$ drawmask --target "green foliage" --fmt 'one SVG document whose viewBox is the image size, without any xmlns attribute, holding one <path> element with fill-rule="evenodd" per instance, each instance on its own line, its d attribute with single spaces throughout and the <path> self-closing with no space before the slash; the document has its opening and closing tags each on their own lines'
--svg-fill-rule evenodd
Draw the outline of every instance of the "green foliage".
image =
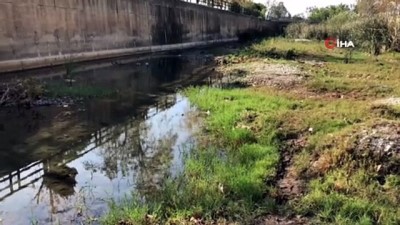
<svg viewBox="0 0 400 225">
<path fill-rule="evenodd" d="M 374 55 L 379 55 L 383 49 L 398 50 L 400 45 L 399 37 L 400 24 L 398 18 L 398 10 L 394 1 L 390 2 L 384 1 L 377 5 L 375 0 L 363 0 L 358 2 L 355 12 L 345 5 L 331 6 L 323 8 L 313 8 L 309 9 L 310 15 L 308 19 L 308 23 L 302 22 L 289 25 L 286 31 L 287 36 L 291 38 L 302 38 L 322 40 L 328 37 L 336 37 L 345 40 L 353 40 L 357 46 L 366 50 Z"/>
<path fill-rule="evenodd" d="M 290 17 L 290 14 L 284 5 L 284 3 L 282 2 L 277 3 L 279 4 L 275 4 L 271 6 L 268 10 L 268 18 L 277 19 L 286 17 Z"/>
<path fill-rule="evenodd" d="M 233 1 L 230 5 L 230 6 L 229 10 L 236 13 L 241 13 L 242 9 L 241 4 L 239 2 L 235 1 Z"/>
<path fill-rule="evenodd" d="M 354 34 L 355 30 L 354 23 L 358 18 L 357 14 L 351 11 L 344 11 L 336 14 L 326 21 L 322 23 L 314 24 L 310 24 L 306 22 L 294 23 L 288 26 L 286 30 L 286 35 L 290 38 L 295 38 L 312 39 L 323 40 L 329 37 L 336 37 L 344 40 L 353 38 L 352 37 L 356 35 Z"/>
<path fill-rule="evenodd" d="M 264 5 L 260 3 L 246 2 L 248 3 L 244 4 L 245 12 L 249 15 L 251 15 L 259 18 L 264 19 L 264 14 L 265 16 L 266 9 L 265 5 Z"/>
<path fill-rule="evenodd" d="M 215 222 L 219 217 L 241 224 L 253 224 L 256 217 L 267 214 L 274 214 L 278 210 L 288 214 L 307 216 L 311 220 L 309 224 L 400 224 L 399 193 L 400 176 L 388 173 L 384 185 L 377 182 L 376 161 L 357 160 L 349 147 L 355 132 L 366 129 L 365 124 L 373 123 L 383 117 L 393 120 L 399 120 L 399 106 L 380 107 L 383 113 L 377 113 L 377 109 L 371 110 L 371 103 L 376 97 L 400 95 L 400 66 L 397 62 L 400 57 L 398 53 L 386 53 L 376 58 L 358 51 L 353 52 L 352 63 L 344 64 L 345 51 L 341 49 L 327 51 L 322 42 L 296 42 L 280 38 L 276 38 L 257 43 L 229 58 L 228 65 L 239 59 L 243 60 L 234 63 L 241 69 L 233 72 L 247 76 L 251 76 L 246 59 L 262 64 L 278 62 L 297 65 L 309 74 L 304 85 L 294 91 L 288 89 L 278 90 L 268 87 L 263 87 L 239 89 L 189 88 L 184 93 L 201 112 L 208 111 L 203 129 L 207 136 L 199 139 L 199 147 L 187 157 L 183 174 L 177 178 L 167 181 L 161 189 L 150 196 L 146 196 L 146 201 L 140 201 L 136 198 L 112 207 L 110 213 L 104 220 L 106 224 L 149 224 L 185 224 L 192 216 Z M 306 184 L 305 194 L 283 206 L 277 206 L 273 199 L 277 192 L 276 185 L 270 185 L 276 178 L 282 141 L 293 134 L 299 137 L 296 141 L 305 144 L 301 148 L 301 152 L 293 157 L 294 171 Z M 272 52 L 283 55 L 284 52 L 323 61 L 323 64 L 310 64 L 303 62 L 264 59 Z M 326 170 L 317 170 L 318 174 L 313 173 L 315 163 L 318 158 L 324 156 L 330 160 L 322 161 L 326 166 Z M 359 161 L 366 163 L 363 168 Z"/>
<path fill-rule="evenodd" d="M 382 17 L 378 16 L 373 16 L 371 17 L 364 17 L 357 21 L 354 31 L 354 35 L 357 40 L 366 48 L 370 51 L 370 53 L 375 55 L 379 55 L 383 46 L 390 46 L 389 39 L 389 29 L 385 21 Z"/>
<path fill-rule="evenodd" d="M 354 131 L 366 129 L 363 125 L 377 121 L 381 116 L 393 120 L 399 120 L 399 106 L 380 106 L 381 113 L 371 113 L 369 104 L 377 97 L 390 96 L 400 94 L 397 90 L 400 84 L 399 75 L 398 53 L 387 53 L 376 58 L 357 51 L 353 52 L 353 62 L 349 64 L 342 63 L 347 53 L 338 48 L 333 51 L 327 51 L 322 42 L 295 42 L 279 39 L 273 39 L 255 44 L 251 47 L 259 52 L 269 51 L 273 47 L 278 53 L 292 48 L 299 54 L 323 60 L 325 65 L 316 68 L 302 64 L 312 75 L 307 82 L 307 88 L 318 95 L 314 101 L 304 96 L 297 108 L 279 116 L 281 133 L 296 134 L 302 133 L 309 128 L 313 128 L 312 134 L 307 135 L 309 143 L 300 154 L 295 157 L 295 163 L 298 173 L 302 175 L 308 184 L 305 196 L 289 203 L 295 210 L 297 214 L 309 216 L 312 220 L 311 224 L 399 224 L 400 212 L 398 195 L 400 179 L 396 174 L 390 174 L 386 176 L 386 182 L 383 186 L 377 181 L 376 162 L 370 157 L 366 162 L 367 168 L 362 167 L 349 148 L 350 141 L 344 137 L 354 138 Z M 317 176 L 309 173 L 316 159 L 322 156 L 328 156 L 326 162 L 320 161 L 330 167 L 327 171 L 316 169 Z M 339 93 L 338 98 L 326 98 L 324 94 L 332 94 Z"/>
<path fill-rule="evenodd" d="M 355 29 L 354 22 L 358 20 L 358 16 L 355 12 L 351 11 L 343 11 L 333 16 L 327 21 L 326 22 L 327 31 L 327 35 L 332 37 L 336 37 L 342 40 L 349 40 L 358 41 L 358 39 L 356 39 L 354 29 Z"/>
<path fill-rule="evenodd" d="M 275 208 L 273 197 L 274 186 L 266 186 L 266 182 L 270 182 L 275 178 L 279 157 L 278 144 L 275 133 L 277 122 L 273 117 L 279 112 L 289 110 L 294 103 L 290 100 L 279 96 L 267 96 L 260 93 L 238 89 L 226 90 L 211 88 L 189 88 L 184 92 L 201 111 L 209 110 L 210 114 L 206 120 L 206 126 L 209 136 L 206 141 L 213 143 L 213 147 L 202 148 L 201 146 L 190 154 L 186 160 L 183 174 L 177 178 L 166 182 L 162 189 L 147 198 L 148 201 L 140 203 L 137 199 L 117 207 L 112 207 L 110 213 L 104 220 L 104 224 L 114 224 L 119 221 L 125 221 L 135 224 L 144 224 L 146 214 L 152 215 L 155 220 L 154 224 L 160 224 L 181 223 L 188 220 L 193 216 L 216 221 L 220 217 L 235 221 L 241 221 L 246 224 L 259 215 L 258 209 L 262 208 L 264 212 L 272 212 Z M 225 102 L 227 98 L 232 100 Z"/>
<path fill-rule="evenodd" d="M 286 30 L 287 37 L 292 38 L 301 38 L 323 40 L 329 37 L 335 37 L 344 40 L 352 40 L 355 44 L 357 48 L 361 48 L 366 50 L 372 54 L 377 55 L 381 54 L 381 48 L 390 46 L 390 42 L 389 29 L 384 19 L 379 16 L 361 17 L 353 12 L 349 11 L 345 11 L 340 13 L 339 13 L 322 23 L 314 24 L 310 24 L 305 22 L 290 24 Z"/>
<path fill-rule="evenodd" d="M 242 51 L 241 55 L 242 54 L 253 57 L 266 57 L 286 59 L 291 59 L 301 56 L 309 55 L 312 56 L 324 56 L 327 52 L 325 47 L 323 43 L 309 42 L 295 42 L 292 40 L 281 38 L 272 38 L 270 39 L 264 40 L 258 43 L 255 43 L 250 47 Z M 337 51 L 332 52 L 332 56 L 339 56 L 341 51 L 337 50 Z M 286 58 L 287 55 L 290 58 Z"/>
<path fill-rule="evenodd" d="M 389 184 L 384 187 L 380 186 L 376 180 L 370 179 L 370 174 L 366 171 L 360 170 L 350 176 L 344 171 L 339 169 L 331 172 L 325 175 L 324 179 L 319 178 L 310 182 L 310 191 L 301 201 L 296 207 L 300 212 L 305 214 L 309 213 L 315 216 L 314 219 L 320 222 L 326 223 L 343 224 L 400 224 L 400 211 L 396 202 L 392 202 L 393 197 L 389 196 L 398 191 L 398 186 L 390 186 L 398 181 L 398 176 L 391 176 Z"/>
<path fill-rule="evenodd" d="M 310 13 L 308 20 L 312 23 L 319 23 L 324 22 L 333 17 L 343 12 L 347 12 L 351 11 L 350 7 L 348 5 L 342 4 L 338 4 L 340 5 L 334 5 L 326 7 L 320 8 L 313 7 L 308 9 L 309 15 Z"/>
<path fill-rule="evenodd" d="M 243 1 L 245 2 L 239 1 L 232 1 L 232 2 L 229 9 L 230 11 L 238 13 L 242 13 L 246 15 L 248 15 L 256 17 L 263 19 L 266 9 L 265 5 L 259 3 L 255 3 L 251 1 Z"/>
<path fill-rule="evenodd" d="M 17 82 L 26 93 L 28 98 L 31 99 L 35 99 L 43 95 L 45 91 L 44 86 L 37 80 L 32 78 L 28 78 Z"/>
</svg>

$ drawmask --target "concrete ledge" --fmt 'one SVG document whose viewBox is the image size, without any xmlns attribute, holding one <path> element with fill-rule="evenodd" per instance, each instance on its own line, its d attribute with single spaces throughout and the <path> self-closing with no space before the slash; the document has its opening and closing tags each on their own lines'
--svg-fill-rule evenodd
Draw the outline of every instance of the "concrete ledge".
<svg viewBox="0 0 400 225">
<path fill-rule="evenodd" d="M 123 49 L 109 50 L 105 50 L 72 54 L 59 55 L 43 57 L 22 59 L 14 60 L 0 61 L 0 73 L 19 71 L 44 67 L 60 65 L 71 62 L 80 62 L 124 56 L 131 55 L 147 53 L 154 53 L 175 50 L 180 50 L 192 48 L 196 47 L 207 46 L 220 43 L 224 43 L 233 42 L 238 40 L 238 38 L 231 38 L 229 39 L 211 40 L 209 41 L 193 42 L 177 44 L 163 45 L 152 46 L 133 48 Z"/>
</svg>

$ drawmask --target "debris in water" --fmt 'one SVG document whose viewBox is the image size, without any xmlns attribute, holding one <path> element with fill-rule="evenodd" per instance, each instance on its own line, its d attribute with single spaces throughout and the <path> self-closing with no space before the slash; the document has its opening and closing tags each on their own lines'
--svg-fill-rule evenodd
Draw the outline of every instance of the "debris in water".
<svg viewBox="0 0 400 225">
<path fill-rule="evenodd" d="M 37 81 L 33 79 L 29 78 L 30 79 L 20 80 L 16 81 L 16 82 L 3 85 L 0 88 L 0 106 L 24 106 L 28 108 L 32 106 L 34 101 L 38 100 L 44 94 L 44 89 L 42 85 Z"/>
<path fill-rule="evenodd" d="M 69 83 L 73 83 L 77 81 L 73 79 L 65 79 L 65 82 Z"/>
</svg>

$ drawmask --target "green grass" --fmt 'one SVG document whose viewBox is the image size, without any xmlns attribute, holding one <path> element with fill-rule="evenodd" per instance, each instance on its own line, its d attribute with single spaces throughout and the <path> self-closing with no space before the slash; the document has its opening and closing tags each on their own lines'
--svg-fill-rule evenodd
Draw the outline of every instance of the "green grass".
<svg viewBox="0 0 400 225">
<path fill-rule="evenodd" d="M 400 95 L 400 66 L 399 61 L 400 53 L 386 53 L 377 57 L 373 57 L 364 52 L 354 51 L 351 59 L 349 63 L 344 63 L 345 55 L 347 50 L 341 49 L 330 50 L 326 49 L 323 42 L 295 42 L 291 40 L 280 38 L 269 39 L 253 45 L 239 54 L 249 57 L 268 57 L 272 51 L 284 59 L 288 51 L 293 51 L 296 60 L 313 60 L 325 62 L 322 68 L 309 65 L 302 65 L 307 72 L 312 76 L 307 85 L 311 89 L 318 92 L 334 92 L 342 94 L 356 94 L 360 97 L 383 97 L 395 95 Z"/>
<path fill-rule="evenodd" d="M 398 177 L 395 173 L 386 175 L 386 183 L 382 186 L 376 180 L 377 173 L 375 169 L 377 165 L 373 158 L 366 158 L 361 162 L 354 162 L 352 153 L 347 151 L 353 143 L 354 134 L 364 129 L 368 129 L 383 118 L 396 122 L 399 118 L 400 106 L 372 106 L 371 103 L 378 98 L 400 95 L 400 74 L 399 53 L 386 53 L 376 58 L 361 52 L 354 52 L 352 60 L 348 63 L 344 63 L 345 52 L 341 50 L 327 51 L 322 42 L 297 43 L 284 39 L 271 39 L 256 44 L 238 54 L 236 57 L 259 58 L 270 57 L 271 51 L 282 59 L 289 50 L 293 51 L 299 60 L 315 60 L 324 62 L 323 68 L 305 64 L 299 64 L 310 76 L 304 85 L 309 91 L 322 95 L 315 100 L 299 99 L 300 105 L 295 109 L 276 116 L 276 120 L 280 122 L 280 135 L 284 136 L 302 135 L 307 138 L 307 146 L 294 156 L 294 164 L 298 173 L 307 183 L 307 191 L 304 197 L 288 203 L 290 209 L 296 213 L 309 217 L 314 224 L 400 224 L 400 199 L 396 196 L 399 189 Z M 319 158 L 324 158 L 318 172 L 312 170 L 312 163 Z M 325 99 L 324 94 L 339 94 L 344 99 Z M 313 133 L 307 132 L 308 128 L 313 128 Z M 239 62 L 246 68 L 246 61 Z"/>
<path fill-rule="evenodd" d="M 342 63 L 348 50 L 342 49 L 327 50 L 323 42 L 296 42 L 293 40 L 282 38 L 272 38 L 256 43 L 238 53 L 242 55 L 250 57 L 267 57 L 289 59 L 293 60 L 300 57 L 307 58 L 313 58 L 330 62 Z M 351 59 L 358 62 L 363 60 L 368 56 L 364 53 L 358 52 L 353 52 Z"/>
<path fill-rule="evenodd" d="M 358 170 L 353 174 L 349 176 L 348 172 L 342 169 L 336 169 L 326 174 L 323 178 L 319 178 L 311 181 L 309 185 L 310 191 L 303 198 L 297 207 L 301 213 L 315 215 L 315 219 L 323 223 L 336 224 L 400 224 L 400 211 L 398 207 L 398 201 L 394 195 L 399 189 L 398 176 L 392 175 L 385 186 L 379 185 L 377 181 L 371 178 L 370 172 L 362 169 Z"/>
<path fill-rule="evenodd" d="M 354 52 L 352 62 L 344 63 L 345 50 L 327 50 L 322 42 L 299 43 L 279 38 L 259 42 L 235 54 L 227 56 L 228 67 L 235 63 L 235 67 L 247 76 L 252 73 L 248 67 L 249 62 L 265 62 L 265 58 L 273 57 L 269 62 L 287 63 L 299 66 L 309 75 L 299 93 L 292 90 L 277 90 L 271 87 L 238 89 L 190 88 L 183 92 L 201 112 L 209 111 L 210 115 L 206 117 L 204 127 L 198 147 L 187 158 L 183 174 L 176 179 L 167 181 L 161 190 L 151 196 L 147 196 L 145 202 L 132 199 L 120 204 L 113 204 L 109 215 L 104 218 L 104 225 L 117 224 L 122 220 L 131 224 L 181 224 L 193 217 L 214 221 L 222 218 L 242 224 L 250 224 L 257 216 L 282 212 L 306 216 L 314 224 L 400 224 L 400 199 L 398 195 L 400 188 L 400 177 L 396 174 L 386 174 L 386 183 L 382 185 L 377 182 L 376 161 L 372 158 L 357 155 L 349 150 L 354 143 L 355 134 L 371 127 L 379 121 L 384 120 L 394 124 L 400 117 L 400 107 L 376 105 L 372 104 L 376 99 L 391 96 L 400 96 L 400 74 L 399 53 L 387 53 L 376 58 L 361 52 Z M 293 165 L 299 177 L 307 183 L 304 196 L 291 200 L 285 205 L 278 205 L 274 199 L 277 195 L 276 176 L 283 142 L 289 138 L 302 138 L 307 144 L 293 155 Z M 320 67 L 295 61 L 309 60 L 324 61 L 324 65 Z M 288 55 L 294 56 L 296 60 L 286 60 Z M 332 94 L 343 98 L 328 97 Z M 151 215 L 151 219 L 146 219 L 146 215 Z M 318 160 L 319 166 L 313 166 Z"/>
<path fill-rule="evenodd" d="M 260 213 L 271 212 L 275 210 L 274 196 L 275 186 L 266 186 L 266 182 L 274 180 L 279 159 L 279 154 L 275 131 L 276 127 L 274 116 L 276 112 L 285 111 L 291 108 L 294 101 L 278 96 L 269 97 L 259 93 L 243 90 L 223 90 L 208 88 L 189 88 L 185 93 L 200 110 L 212 112 L 206 120 L 206 128 L 211 135 L 206 138 L 205 142 L 214 144 L 201 147 L 187 158 L 183 175 L 175 180 L 167 182 L 160 192 L 150 197 L 146 203 L 140 204 L 126 204 L 122 207 L 112 207 L 109 216 L 104 220 L 104 224 L 116 224 L 121 218 L 132 223 L 143 223 L 143 219 L 146 213 L 155 216 L 157 223 L 171 223 L 175 221 L 187 221 L 193 216 L 213 220 L 224 218 L 234 221 L 241 221 L 245 224 Z M 246 126 L 257 129 L 253 131 L 249 130 Z"/>
</svg>

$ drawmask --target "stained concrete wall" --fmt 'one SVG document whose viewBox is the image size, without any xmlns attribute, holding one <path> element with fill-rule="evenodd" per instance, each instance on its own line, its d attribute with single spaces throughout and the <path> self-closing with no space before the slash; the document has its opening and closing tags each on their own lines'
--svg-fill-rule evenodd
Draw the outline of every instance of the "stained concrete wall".
<svg viewBox="0 0 400 225">
<path fill-rule="evenodd" d="M 90 60 L 139 53 L 160 51 L 186 48 L 220 42 L 236 40 L 238 34 L 250 31 L 262 31 L 275 32 L 276 24 L 251 17 L 240 15 L 230 12 L 184 2 L 179 0 L 0 0 L 0 72 L 40 67 L 65 63 L 72 60 L 77 61 Z"/>
</svg>

